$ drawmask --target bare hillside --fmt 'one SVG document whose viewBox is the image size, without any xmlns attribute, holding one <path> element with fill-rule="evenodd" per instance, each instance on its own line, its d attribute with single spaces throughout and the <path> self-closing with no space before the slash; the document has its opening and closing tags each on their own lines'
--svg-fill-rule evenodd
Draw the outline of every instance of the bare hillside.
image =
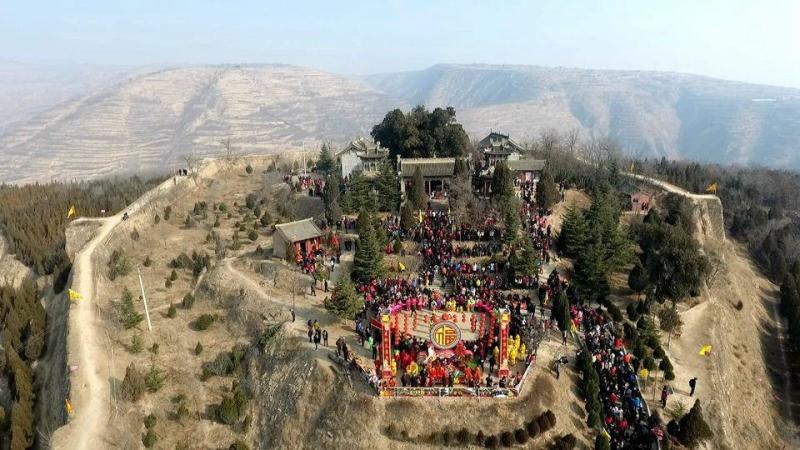
<svg viewBox="0 0 800 450">
<path fill-rule="evenodd" d="M 681 158 L 720 163 L 758 164 L 784 168 L 800 168 L 800 90 L 748 84 L 675 73 L 589 70 L 528 66 L 438 65 L 421 71 L 348 78 L 306 68 L 281 65 L 202 66 L 152 70 L 136 68 L 122 74 L 100 68 L 62 77 L 30 76 L 21 68 L 0 65 L 0 77 L 9 87 L 0 86 L 0 151 L 6 159 L 0 169 L 0 182 L 24 182 L 104 176 L 111 173 L 144 171 L 176 167 L 186 153 L 208 156 L 222 153 L 221 139 L 231 137 L 234 150 L 246 153 L 273 153 L 311 147 L 324 140 L 340 144 L 359 135 L 366 135 L 388 110 L 420 104 L 431 106 L 455 105 L 459 119 L 472 136 L 480 137 L 492 129 L 507 132 L 520 141 L 537 137 L 543 129 L 579 130 L 585 136 L 611 136 L 636 156 Z"/>
<path fill-rule="evenodd" d="M 221 139 L 231 137 L 232 145 L 238 152 L 275 152 L 323 140 L 342 141 L 368 132 L 368 126 L 380 118 L 390 105 L 383 95 L 357 82 L 310 69 L 276 65 L 272 66 L 227 66 L 180 68 L 145 74 L 75 100 L 62 103 L 10 129 L 0 137 L 0 148 L 6 159 L 0 170 L 0 180 L 18 182 L 79 177 L 98 177 L 112 173 L 148 171 L 157 168 L 173 168 L 187 152 L 205 156 L 222 153 Z"/>
<path fill-rule="evenodd" d="M 430 106 L 453 105 L 460 112 L 459 118 L 471 133 L 481 135 L 492 129 L 504 131 L 518 137 L 536 137 L 542 129 L 553 128 L 563 131 L 577 129 L 588 135 L 614 137 L 631 153 L 645 157 L 663 156 L 721 163 L 754 163 L 776 167 L 800 167 L 800 159 L 796 151 L 800 145 L 800 90 L 743 83 L 684 74 L 659 72 L 590 70 L 528 66 L 464 65 L 438 65 L 421 71 L 370 76 L 365 80 L 380 90 L 410 104 L 423 103 Z"/>
</svg>

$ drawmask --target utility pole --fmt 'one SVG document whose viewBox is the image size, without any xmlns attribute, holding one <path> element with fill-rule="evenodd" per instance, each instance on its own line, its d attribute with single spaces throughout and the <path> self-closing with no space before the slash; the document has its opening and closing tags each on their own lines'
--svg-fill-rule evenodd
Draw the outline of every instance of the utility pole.
<svg viewBox="0 0 800 450">
<path fill-rule="evenodd" d="M 306 153 L 305 146 L 305 140 L 302 141 L 303 146 L 302 144 L 303 151 L 302 149 L 303 170 L 303 174 L 306 175 L 307 175 L 306 166 L 305 151 Z"/>
<path fill-rule="evenodd" d="M 137 271 L 139 279 L 142 296 L 143 302 L 144 304 L 146 317 L 149 331 L 152 332 L 151 320 L 150 319 L 148 306 L 144 289 L 142 277 L 140 271 L 138 264 L 137 266 Z"/>
</svg>

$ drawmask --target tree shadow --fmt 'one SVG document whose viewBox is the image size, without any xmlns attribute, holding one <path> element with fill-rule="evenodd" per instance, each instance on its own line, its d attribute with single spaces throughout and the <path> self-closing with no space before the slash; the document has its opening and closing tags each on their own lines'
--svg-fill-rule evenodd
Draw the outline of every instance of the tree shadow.
<svg viewBox="0 0 800 450">
<path fill-rule="evenodd" d="M 786 337 L 787 330 L 784 319 L 780 314 L 778 308 L 778 300 L 774 291 L 770 291 L 762 288 L 760 299 L 767 312 L 772 320 L 763 320 L 759 323 L 760 331 L 760 344 L 767 372 L 767 377 L 772 390 L 772 401 L 781 418 L 797 427 L 800 414 L 800 405 L 797 401 L 800 397 L 800 366 L 797 362 L 798 356 L 789 343 Z M 776 421 L 776 429 L 789 433 L 784 423 Z M 796 442 L 799 437 L 796 433 L 787 437 Z"/>
</svg>

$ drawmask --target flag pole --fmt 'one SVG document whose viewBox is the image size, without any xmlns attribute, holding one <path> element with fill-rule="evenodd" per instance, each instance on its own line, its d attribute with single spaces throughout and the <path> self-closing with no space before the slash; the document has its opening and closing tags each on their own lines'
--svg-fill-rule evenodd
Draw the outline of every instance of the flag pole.
<svg viewBox="0 0 800 450">
<path fill-rule="evenodd" d="M 145 310 L 146 317 L 149 331 L 152 332 L 151 320 L 150 319 L 148 306 L 144 289 L 142 277 L 140 271 L 138 264 L 137 266 L 137 271 L 139 279 L 142 296 L 143 301 Z"/>
</svg>

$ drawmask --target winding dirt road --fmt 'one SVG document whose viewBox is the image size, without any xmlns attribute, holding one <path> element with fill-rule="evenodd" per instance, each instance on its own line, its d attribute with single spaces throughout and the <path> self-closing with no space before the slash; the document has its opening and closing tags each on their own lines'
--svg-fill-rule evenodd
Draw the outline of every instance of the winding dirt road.
<svg viewBox="0 0 800 450">
<path fill-rule="evenodd" d="M 107 421 L 112 417 L 112 403 L 110 399 L 110 385 L 111 371 L 108 345 L 105 341 L 105 329 L 96 305 L 96 282 L 98 273 L 92 258 L 95 250 L 105 244 L 112 231 L 121 223 L 125 212 L 132 216 L 157 195 L 173 187 L 177 184 L 171 178 L 145 194 L 120 213 L 104 219 L 77 219 L 98 221 L 102 224 L 93 237 L 74 257 L 71 288 L 84 296 L 70 308 L 69 327 L 67 340 L 68 364 L 79 368 L 70 375 L 70 399 L 75 411 L 69 422 L 54 433 L 51 442 L 53 449 L 77 450 L 88 449 L 105 449 L 110 447 L 110 443 L 104 441 Z"/>
</svg>

